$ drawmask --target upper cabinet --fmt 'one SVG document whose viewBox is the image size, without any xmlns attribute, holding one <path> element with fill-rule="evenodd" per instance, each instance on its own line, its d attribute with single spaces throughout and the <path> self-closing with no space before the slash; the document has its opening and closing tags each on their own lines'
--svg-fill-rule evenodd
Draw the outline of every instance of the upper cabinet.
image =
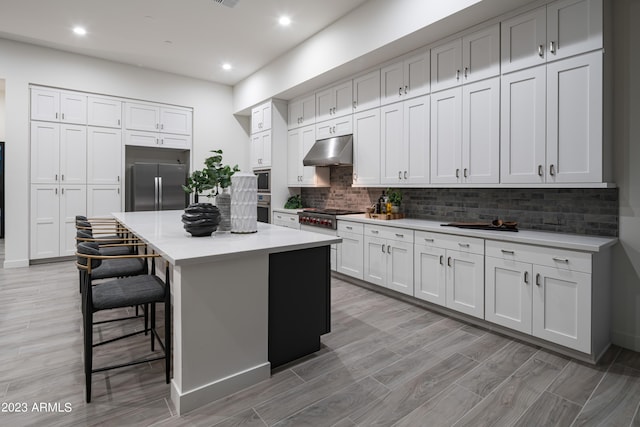
<svg viewBox="0 0 640 427">
<path fill-rule="evenodd" d="M 347 115 L 353 113 L 353 84 L 352 79 L 323 90 L 316 93 L 316 122 L 319 122 Z"/>
<path fill-rule="evenodd" d="M 433 47 L 431 51 L 431 91 L 434 92 L 456 86 L 464 83 L 468 83 L 498 75 L 500 71 L 500 58 L 499 54 L 500 44 L 500 29 L 498 24 L 492 26 Z"/>
<path fill-rule="evenodd" d="M 54 89 L 42 88 L 31 88 L 31 120 L 35 120 L 79 124 L 87 124 L 87 96 L 81 93 L 69 92 Z"/>
<path fill-rule="evenodd" d="M 116 99 L 104 97 L 89 96 L 87 104 L 88 113 L 88 117 L 87 119 L 88 125 L 95 126 L 117 128 L 121 128 L 122 124 L 122 101 Z"/>
<path fill-rule="evenodd" d="M 602 0 L 561 0 L 542 7 L 522 14 L 502 22 L 501 49 L 501 61 L 502 73 L 506 73 L 586 52 L 603 47 L 603 5 Z"/>
<path fill-rule="evenodd" d="M 384 67 L 380 71 L 380 93 L 381 105 L 387 104 L 423 95 L 428 94 L 430 90 L 430 59 L 428 50 L 424 49 L 416 53 L 412 54 Z"/>
<path fill-rule="evenodd" d="M 253 134 L 271 129 L 271 123 L 272 121 L 271 116 L 272 106 L 270 101 L 257 106 L 252 109 L 251 124 L 251 133 Z"/>
<path fill-rule="evenodd" d="M 372 108 L 378 107 L 380 104 L 380 70 L 376 70 L 357 77 L 353 79 L 353 111 L 363 111 Z"/>
<path fill-rule="evenodd" d="M 311 125 L 315 123 L 315 94 L 313 94 L 291 101 L 288 105 L 288 129 L 293 129 L 307 125 Z"/>
<path fill-rule="evenodd" d="M 162 148 L 191 149 L 192 119 L 192 109 L 182 108 L 149 103 L 139 103 L 125 102 L 125 144 L 130 145 Z"/>
</svg>

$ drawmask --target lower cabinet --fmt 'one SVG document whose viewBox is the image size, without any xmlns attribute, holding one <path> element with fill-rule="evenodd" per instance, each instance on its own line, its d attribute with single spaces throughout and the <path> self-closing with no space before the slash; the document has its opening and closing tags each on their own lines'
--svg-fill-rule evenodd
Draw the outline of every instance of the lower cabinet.
<svg viewBox="0 0 640 427">
<path fill-rule="evenodd" d="M 414 280 L 415 297 L 444 306 L 475 317 L 484 318 L 484 239 L 462 237 L 429 232 L 415 231 Z"/>
<path fill-rule="evenodd" d="M 119 185 L 87 185 L 87 212 L 89 217 L 111 217 L 111 213 L 123 211 L 122 204 L 121 190 Z"/>
<path fill-rule="evenodd" d="M 337 245 L 337 272 L 363 280 L 364 276 L 363 272 L 364 270 L 364 234 L 363 236 L 364 228 L 363 224 L 343 221 L 341 219 L 338 223 L 338 236 L 342 238 L 342 243 Z"/>
<path fill-rule="evenodd" d="M 300 225 L 298 221 L 298 215 L 294 214 L 279 212 L 273 212 L 273 219 L 272 221 L 274 225 L 282 226 L 285 227 L 300 230 Z"/>
<path fill-rule="evenodd" d="M 364 228 L 364 280 L 405 294 L 414 296 L 413 272 L 413 230 L 391 227 L 370 225 L 366 224 Z"/>
</svg>

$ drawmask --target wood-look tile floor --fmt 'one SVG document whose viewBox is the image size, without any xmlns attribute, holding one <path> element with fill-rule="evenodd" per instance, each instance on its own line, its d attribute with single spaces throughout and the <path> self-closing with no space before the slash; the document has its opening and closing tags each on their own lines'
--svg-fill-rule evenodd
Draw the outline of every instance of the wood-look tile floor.
<svg viewBox="0 0 640 427">
<path fill-rule="evenodd" d="M 628 426 L 640 424 L 640 354 L 613 347 L 599 366 L 587 365 L 338 280 L 334 278 L 332 289 L 332 332 L 322 338 L 323 348 L 315 354 L 277 370 L 268 380 L 178 418 L 171 405 L 161 361 L 93 375 L 93 403 L 84 403 L 81 321 L 76 271 L 72 261 L 0 271 L 0 426 L 152 425 L 157 426 L 437 426 L 578 426 L 589 425 Z M 148 351 L 148 343 L 135 337 L 131 343 L 98 352 L 95 363 L 107 363 L 122 352 L 129 356 Z M 126 327 L 140 327 L 138 320 L 102 326 L 96 336 L 106 337 Z M 26 404 L 26 412 L 15 412 L 16 405 Z"/>
</svg>

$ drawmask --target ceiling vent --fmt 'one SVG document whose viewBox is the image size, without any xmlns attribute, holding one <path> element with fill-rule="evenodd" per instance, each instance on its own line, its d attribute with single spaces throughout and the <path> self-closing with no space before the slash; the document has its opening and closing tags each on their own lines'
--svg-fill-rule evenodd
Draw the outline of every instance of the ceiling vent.
<svg viewBox="0 0 640 427">
<path fill-rule="evenodd" d="M 213 0 L 215 3 L 226 6 L 232 8 L 236 6 L 239 1 L 240 0 Z"/>
</svg>

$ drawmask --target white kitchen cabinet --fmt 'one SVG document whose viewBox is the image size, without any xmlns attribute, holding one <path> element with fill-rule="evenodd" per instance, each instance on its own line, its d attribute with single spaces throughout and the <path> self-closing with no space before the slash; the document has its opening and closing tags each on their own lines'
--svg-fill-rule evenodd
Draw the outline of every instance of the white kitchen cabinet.
<svg viewBox="0 0 640 427">
<path fill-rule="evenodd" d="M 131 130 L 188 135 L 192 135 L 192 110 L 185 108 L 170 107 L 158 104 L 125 102 L 125 125 L 126 129 Z"/>
<path fill-rule="evenodd" d="M 292 129 L 303 126 L 312 125 L 315 123 L 315 94 L 313 94 L 291 101 L 288 105 L 288 129 Z"/>
<path fill-rule="evenodd" d="M 85 126 L 32 121 L 31 126 L 31 184 L 37 184 L 55 183 L 60 184 L 84 184 L 86 180 L 86 157 L 87 135 Z"/>
<path fill-rule="evenodd" d="M 315 132 L 315 127 L 312 125 L 307 126 L 290 130 L 287 137 L 288 144 L 287 147 L 288 165 L 287 182 L 290 187 L 326 187 L 330 186 L 330 171 L 328 167 L 303 166 L 303 160 L 316 141 Z"/>
<path fill-rule="evenodd" d="M 353 184 L 356 185 L 380 184 L 380 109 L 376 108 L 362 112 L 353 115 Z"/>
<path fill-rule="evenodd" d="M 353 79 L 353 111 L 356 112 L 362 111 L 380 106 L 380 70 L 378 69 L 368 73 L 357 77 Z"/>
<path fill-rule="evenodd" d="M 484 255 L 463 251 L 447 250 L 447 278 L 446 282 L 447 286 L 446 294 L 447 302 L 447 307 L 466 314 L 480 318 L 484 318 Z"/>
<path fill-rule="evenodd" d="M 605 157 L 603 135 L 602 52 L 593 52 L 551 63 L 545 66 L 526 69 L 503 76 L 501 80 L 502 87 L 501 170 L 501 183 L 590 183 L 602 182 L 605 178 Z"/>
<path fill-rule="evenodd" d="M 427 95 L 401 102 L 384 106 L 380 108 L 381 122 L 381 183 L 399 186 L 410 184 L 429 184 L 429 111 L 430 107 L 429 96 Z"/>
<path fill-rule="evenodd" d="M 501 64 L 502 74 L 587 52 L 603 48 L 603 0 L 560 0 L 501 22 Z"/>
<path fill-rule="evenodd" d="M 88 96 L 87 103 L 87 109 L 88 115 L 87 120 L 87 124 L 91 126 L 109 127 L 116 128 L 121 128 L 122 124 L 122 101 L 117 99 L 104 97 Z"/>
<path fill-rule="evenodd" d="M 87 124 L 87 95 L 80 93 L 63 91 L 54 89 L 44 88 L 31 88 L 31 120 L 36 120 L 66 123 L 83 124 Z"/>
<path fill-rule="evenodd" d="M 252 168 L 267 168 L 271 166 L 271 130 L 265 131 L 252 135 L 251 140 L 251 164 Z"/>
<path fill-rule="evenodd" d="M 315 126 L 316 138 L 318 140 L 351 134 L 353 133 L 353 116 L 351 115 L 344 116 L 335 118 L 321 122 L 317 122 Z"/>
<path fill-rule="evenodd" d="M 532 304 L 534 280 L 532 264 L 511 259 L 499 258 L 487 256 L 485 260 L 486 275 L 485 280 L 485 319 L 489 321 L 530 335 L 532 331 Z"/>
<path fill-rule="evenodd" d="M 412 53 L 395 62 L 383 67 L 380 71 L 380 99 L 381 105 L 384 105 L 423 95 L 428 94 L 430 90 L 430 63 L 429 50 L 422 49 L 417 52 Z"/>
<path fill-rule="evenodd" d="M 87 184 L 111 184 L 120 185 L 121 180 L 122 160 L 122 133 L 120 129 L 88 127 L 87 144 Z"/>
<path fill-rule="evenodd" d="M 316 93 L 316 122 L 320 122 L 338 117 L 348 115 L 353 113 L 353 83 L 351 79 L 323 90 Z"/>
<path fill-rule="evenodd" d="M 446 306 L 446 268 L 445 264 L 446 256 L 446 249 L 433 246 L 433 239 L 428 239 L 425 243 L 424 238 L 420 238 L 416 234 L 414 250 L 414 297 L 442 306 Z"/>
<path fill-rule="evenodd" d="M 76 250 L 76 221 L 75 217 L 78 215 L 85 215 L 87 210 L 87 190 L 86 185 L 61 185 L 59 192 L 60 221 L 59 256 L 71 256 L 75 254 Z"/>
<path fill-rule="evenodd" d="M 462 121 L 462 87 L 456 87 L 450 89 L 431 94 L 431 183 L 437 184 L 446 183 L 458 183 L 461 177 Z"/>
<path fill-rule="evenodd" d="M 87 212 L 89 217 L 111 217 L 112 212 L 122 212 L 122 199 L 121 190 L 119 185 L 87 185 Z"/>
<path fill-rule="evenodd" d="M 260 132 L 266 131 L 271 129 L 272 117 L 272 109 L 271 100 L 262 104 L 252 108 L 251 121 L 251 133 L 254 134 Z"/>
<path fill-rule="evenodd" d="M 362 280 L 364 277 L 364 224 L 338 220 L 338 236 L 342 238 L 342 243 L 337 245 L 337 272 Z"/>
<path fill-rule="evenodd" d="M 300 230 L 300 224 L 298 220 L 298 215 L 294 214 L 279 212 L 273 212 L 273 224 L 280 226 Z"/>
<path fill-rule="evenodd" d="M 396 227 L 376 226 L 367 224 L 364 228 L 364 280 L 409 295 L 414 295 L 413 272 L 413 231 Z"/>
<path fill-rule="evenodd" d="M 135 131 L 127 130 L 125 133 L 125 145 L 159 148 L 164 148 L 186 150 L 190 150 L 192 143 L 192 137 L 188 135 L 170 134 L 154 132 L 140 131 Z"/>
<path fill-rule="evenodd" d="M 462 84 L 461 76 L 462 62 L 462 39 L 458 38 L 431 48 L 431 90 L 434 92 Z"/>
</svg>

